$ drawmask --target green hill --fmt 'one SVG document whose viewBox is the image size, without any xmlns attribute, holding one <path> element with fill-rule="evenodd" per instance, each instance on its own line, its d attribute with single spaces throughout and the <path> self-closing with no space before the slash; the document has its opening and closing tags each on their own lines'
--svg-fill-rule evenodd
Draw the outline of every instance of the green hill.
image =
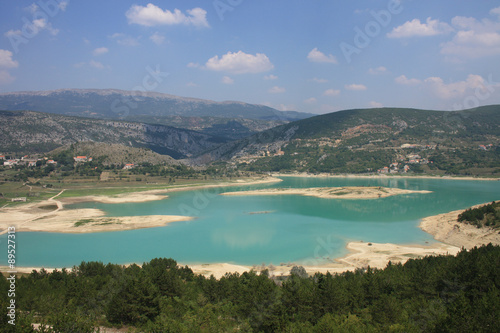
<svg viewBox="0 0 500 333">
<path fill-rule="evenodd" d="M 260 171 L 287 171 L 345 173 L 358 173 L 375 172 L 387 166 L 387 172 L 391 172 L 390 164 L 398 164 L 397 169 L 391 171 L 400 173 L 406 164 L 412 172 L 421 173 L 475 175 L 500 175 L 500 106 L 494 105 L 474 109 L 454 112 L 395 108 L 363 109 L 348 110 L 314 117 L 279 126 L 236 142 L 227 143 L 205 155 L 196 161 L 221 160 L 242 169 Z"/>
</svg>

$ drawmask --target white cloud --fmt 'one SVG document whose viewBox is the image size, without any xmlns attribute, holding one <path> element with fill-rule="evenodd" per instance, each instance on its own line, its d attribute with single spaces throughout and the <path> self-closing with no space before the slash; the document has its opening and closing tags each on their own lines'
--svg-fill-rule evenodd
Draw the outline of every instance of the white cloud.
<svg viewBox="0 0 500 333">
<path fill-rule="evenodd" d="M 330 63 L 337 64 L 338 62 L 336 58 L 332 55 L 326 55 L 320 51 L 319 52 L 318 48 L 314 48 L 308 55 L 307 57 L 309 61 L 313 62 L 322 63 Z"/>
<path fill-rule="evenodd" d="M 387 37 L 392 38 L 403 38 L 414 37 L 433 36 L 437 35 L 450 33 L 454 30 L 449 24 L 442 22 L 438 20 L 433 20 L 429 17 L 424 24 L 418 19 L 413 19 L 412 21 L 408 21 L 402 25 L 395 28 L 389 33 L 388 32 Z"/>
<path fill-rule="evenodd" d="M 198 84 L 197 84 L 193 82 L 189 82 L 185 85 L 188 87 L 198 87 Z"/>
<path fill-rule="evenodd" d="M 466 80 L 445 83 L 443 79 L 439 77 L 430 77 L 424 80 L 412 79 L 408 79 L 404 74 L 395 79 L 396 83 L 409 86 L 421 85 L 423 87 L 429 92 L 441 99 L 448 100 L 459 98 L 464 98 L 468 96 L 489 96 L 496 87 L 500 87 L 500 83 L 494 82 L 491 77 L 487 80 L 479 75 L 469 74 Z"/>
<path fill-rule="evenodd" d="M 383 106 L 383 104 L 375 101 L 372 101 L 369 103 L 370 107 L 375 108 L 382 108 Z"/>
<path fill-rule="evenodd" d="M 214 71 L 222 71 L 235 74 L 256 73 L 266 72 L 274 68 L 274 66 L 265 54 L 258 53 L 255 55 L 247 54 L 241 51 L 235 53 L 229 52 L 221 57 L 215 56 L 207 61 L 205 68 Z"/>
<path fill-rule="evenodd" d="M 233 79 L 228 76 L 224 76 L 222 79 L 222 83 L 227 84 L 229 85 L 234 84 L 234 79 Z"/>
<path fill-rule="evenodd" d="M 264 79 L 267 80 L 274 80 L 278 79 L 278 77 L 274 75 L 271 74 L 271 75 L 264 76 Z"/>
<path fill-rule="evenodd" d="M 387 70 L 387 68 L 383 66 L 379 66 L 381 67 L 373 68 L 375 69 L 371 68 L 369 69 L 368 73 L 372 75 L 376 75 L 385 73 Z"/>
<path fill-rule="evenodd" d="M 315 104 L 317 103 L 317 99 L 313 97 L 310 98 L 303 101 L 305 102 L 303 103 L 308 104 Z"/>
<path fill-rule="evenodd" d="M 112 35 L 111 34 L 110 38 L 116 41 L 119 45 L 135 47 L 133 46 L 139 46 L 140 44 L 138 40 L 140 38 L 135 38 L 124 34 L 122 33 L 116 33 Z"/>
<path fill-rule="evenodd" d="M 275 94 L 283 93 L 286 92 L 286 89 L 282 87 L 276 86 L 273 87 L 268 90 L 268 93 Z"/>
<path fill-rule="evenodd" d="M 310 81 L 318 83 L 327 83 L 328 81 L 328 80 L 320 78 L 315 78 L 308 80 Z"/>
<path fill-rule="evenodd" d="M 19 66 L 18 62 L 12 59 L 13 54 L 11 51 L 7 50 L 0 49 L 0 67 L 7 68 L 15 68 Z"/>
<path fill-rule="evenodd" d="M 495 15 L 496 15 L 500 16 L 500 7 L 496 7 L 498 8 L 495 8 L 491 10 L 490 9 L 490 14 Z"/>
<path fill-rule="evenodd" d="M 284 104 L 276 104 L 276 105 L 270 102 L 263 102 L 262 105 L 270 107 L 280 111 L 293 111 L 297 110 L 296 106 L 293 104 L 286 105 Z"/>
<path fill-rule="evenodd" d="M 151 3 L 149 3 L 146 7 L 138 5 L 133 5 L 125 14 L 128 20 L 129 24 L 136 24 L 151 27 L 151 26 L 168 25 L 192 25 L 198 27 L 209 27 L 209 26 L 206 16 L 207 12 L 203 9 L 198 7 L 186 11 L 187 15 L 183 13 L 178 9 L 176 9 L 172 12 L 168 10 L 164 10 L 157 6 Z"/>
<path fill-rule="evenodd" d="M 104 69 L 105 67 L 102 63 L 97 61 L 91 60 L 89 63 L 90 66 L 94 68 L 100 69 Z"/>
<path fill-rule="evenodd" d="M 63 11 L 65 11 L 67 7 L 68 3 L 68 1 L 60 1 L 59 4 L 59 8 Z"/>
<path fill-rule="evenodd" d="M 396 78 L 395 77 L 395 82 L 402 85 L 417 85 L 423 82 L 417 79 L 409 79 L 404 75 L 402 75 Z"/>
<path fill-rule="evenodd" d="M 187 64 L 187 67 L 190 68 L 199 68 L 201 67 L 199 63 L 198 63 L 191 62 Z"/>
<path fill-rule="evenodd" d="M 338 96 L 340 94 L 340 90 L 330 89 L 326 90 L 323 94 L 325 96 Z"/>
<path fill-rule="evenodd" d="M 345 87 L 347 90 L 358 91 L 362 91 L 367 90 L 367 87 L 365 85 L 359 84 L 352 84 L 348 85 L 345 85 Z"/>
<path fill-rule="evenodd" d="M 155 44 L 160 45 L 164 44 L 165 40 L 165 36 L 164 36 L 157 32 L 154 33 L 154 34 L 150 36 L 150 40 L 154 42 Z"/>
<path fill-rule="evenodd" d="M 424 81 L 427 87 L 437 96 L 442 99 L 449 99 L 463 97 L 469 94 L 474 94 L 478 89 L 483 90 L 487 90 L 488 82 L 480 76 L 471 74 L 465 79 L 467 80 L 448 83 L 445 83 L 443 79 L 439 77 L 429 77 Z"/>
<path fill-rule="evenodd" d="M 457 16 L 452 19 L 452 23 L 458 30 L 452 40 L 441 44 L 441 54 L 462 58 L 477 58 L 496 55 L 500 55 L 500 14 L 496 22 L 486 19 L 479 21 L 474 18 L 463 17 Z M 492 10 L 494 14 L 498 8 L 500 13 L 500 7 Z"/>
<path fill-rule="evenodd" d="M 5 85 L 3 84 L 8 84 L 14 81 L 15 79 L 15 77 L 11 76 L 11 75 L 8 71 L 4 70 L 0 70 L 0 84 Z"/>
<path fill-rule="evenodd" d="M 94 49 L 93 54 L 95 56 L 96 56 L 108 53 L 109 51 L 109 49 L 105 47 L 102 47 Z"/>
</svg>

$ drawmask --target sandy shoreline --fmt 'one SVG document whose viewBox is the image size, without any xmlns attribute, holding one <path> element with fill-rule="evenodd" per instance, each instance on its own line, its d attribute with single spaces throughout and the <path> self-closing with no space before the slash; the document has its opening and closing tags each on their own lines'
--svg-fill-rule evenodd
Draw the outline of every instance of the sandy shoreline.
<svg viewBox="0 0 500 333">
<path fill-rule="evenodd" d="M 421 222 L 419 227 L 426 232 L 433 235 L 434 239 L 441 242 L 455 246 L 470 249 L 476 246 L 484 245 L 490 243 L 494 245 L 500 245 L 500 237 L 499 230 L 492 229 L 487 227 L 479 228 L 468 224 L 457 222 L 458 216 L 465 210 L 459 210 L 424 218 Z M 478 208 L 489 203 L 474 206 L 471 208 Z"/>
<path fill-rule="evenodd" d="M 383 198 L 396 195 L 415 193 L 433 193 L 430 191 L 422 191 L 406 190 L 397 188 L 375 187 L 321 187 L 317 188 L 278 188 L 261 190 L 247 191 L 229 192 L 221 193 L 221 195 L 232 196 L 279 195 L 297 195 L 310 196 L 328 199 L 374 199 Z"/>
<path fill-rule="evenodd" d="M 265 178 L 239 180 L 234 182 L 224 182 L 217 184 L 183 186 L 119 194 L 114 196 L 90 196 L 74 197 L 58 199 L 57 197 L 65 191 L 63 190 L 48 200 L 34 203 L 30 203 L 14 207 L 5 207 L 0 210 L 0 234 L 6 233 L 8 227 L 15 227 L 17 232 L 26 232 L 30 231 L 39 232 L 84 233 L 118 231 L 146 228 L 161 227 L 173 222 L 188 221 L 194 218 L 189 216 L 163 215 L 132 216 L 120 217 L 106 217 L 104 211 L 97 209 L 64 209 L 64 205 L 90 201 L 110 204 L 123 203 L 135 203 L 162 200 L 168 197 L 167 193 L 180 191 L 195 190 L 201 190 L 228 186 L 251 185 L 278 182 L 282 180 L 274 177 L 263 177 Z"/>
</svg>

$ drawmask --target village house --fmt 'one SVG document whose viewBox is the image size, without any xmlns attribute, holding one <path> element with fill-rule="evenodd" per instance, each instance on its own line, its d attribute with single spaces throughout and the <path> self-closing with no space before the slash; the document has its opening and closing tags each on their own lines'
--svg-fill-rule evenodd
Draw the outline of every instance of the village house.
<svg viewBox="0 0 500 333">
<path fill-rule="evenodd" d="M 3 165 L 5 166 L 9 166 L 11 167 L 18 164 L 18 160 L 12 159 L 10 160 L 8 160 L 4 161 Z"/>
<path fill-rule="evenodd" d="M 126 164 L 123 168 L 124 170 L 128 170 L 134 168 L 134 164 Z"/>
<path fill-rule="evenodd" d="M 74 156 L 74 161 L 78 163 L 79 162 L 85 163 L 86 162 L 91 162 L 92 160 L 92 158 L 91 157 L 83 156 L 76 156 L 75 158 Z"/>
</svg>

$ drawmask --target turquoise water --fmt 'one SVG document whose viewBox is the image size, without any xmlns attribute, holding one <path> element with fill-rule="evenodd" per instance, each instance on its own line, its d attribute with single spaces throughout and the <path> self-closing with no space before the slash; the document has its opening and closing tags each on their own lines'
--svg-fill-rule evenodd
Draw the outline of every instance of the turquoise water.
<svg viewBox="0 0 500 333">
<path fill-rule="evenodd" d="M 109 204 L 89 203 L 72 205 L 76 208 L 89 207 L 102 209 L 110 216 L 147 215 L 190 215 L 198 217 L 193 221 L 173 223 L 165 227 L 126 231 L 88 234 L 66 234 L 23 232 L 17 234 L 17 266 L 71 267 L 83 261 L 98 261 L 123 264 L 146 262 L 156 257 L 169 257 L 186 264 L 220 262 L 228 262 L 246 265 L 295 262 L 305 264 L 316 264 L 323 260 L 336 258 L 346 254 L 345 246 L 348 241 L 385 242 L 405 244 L 424 244 L 433 242 L 433 238 L 418 228 L 419 220 L 425 217 L 468 207 L 477 204 L 500 199 L 500 181 L 478 181 L 400 178 L 396 179 L 312 178 L 284 177 L 281 183 L 267 184 L 169 193 L 169 198 L 159 201 L 131 204 Z M 342 200 L 297 196 L 218 196 L 219 192 L 278 187 L 321 187 L 326 186 L 381 186 L 415 190 L 431 190 L 431 194 L 409 194 L 373 200 Z M 6 253 L 6 235 L 0 235 L 1 252 Z M 6 265 L 6 255 L 0 257 L 0 265 Z M 264 214 L 250 214 L 256 212 L 267 212 Z"/>
</svg>

